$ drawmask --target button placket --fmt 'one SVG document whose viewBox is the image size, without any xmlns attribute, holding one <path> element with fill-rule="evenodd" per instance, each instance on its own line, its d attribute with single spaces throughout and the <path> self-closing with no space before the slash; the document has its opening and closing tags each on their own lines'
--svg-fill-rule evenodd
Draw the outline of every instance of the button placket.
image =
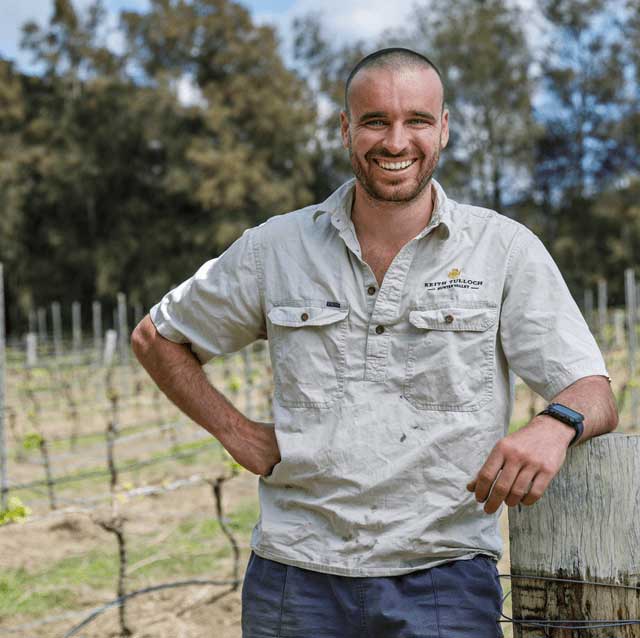
<svg viewBox="0 0 640 638">
<path fill-rule="evenodd" d="M 369 318 L 370 329 L 366 347 L 365 372 L 365 380 L 374 381 L 384 381 L 387 373 L 388 357 L 393 330 L 389 330 L 389 326 L 397 316 L 402 292 L 415 252 L 416 244 L 414 239 L 404 246 L 392 262 L 377 293 L 372 313 Z"/>
</svg>

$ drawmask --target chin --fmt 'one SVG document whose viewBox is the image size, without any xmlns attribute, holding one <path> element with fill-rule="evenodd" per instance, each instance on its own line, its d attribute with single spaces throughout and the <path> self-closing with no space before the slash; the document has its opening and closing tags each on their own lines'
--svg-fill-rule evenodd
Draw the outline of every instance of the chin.
<svg viewBox="0 0 640 638">
<path fill-rule="evenodd" d="M 369 192 L 374 198 L 380 201 L 399 202 L 408 202 L 413 201 L 419 197 L 424 191 L 429 182 L 423 185 L 413 182 L 407 185 L 402 179 L 398 181 L 383 185 L 373 184 Z"/>
</svg>

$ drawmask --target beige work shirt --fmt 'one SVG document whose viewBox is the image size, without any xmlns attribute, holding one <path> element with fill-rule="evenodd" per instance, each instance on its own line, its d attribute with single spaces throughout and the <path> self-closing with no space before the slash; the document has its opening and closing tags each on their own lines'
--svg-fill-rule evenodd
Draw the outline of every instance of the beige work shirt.
<svg viewBox="0 0 640 638">
<path fill-rule="evenodd" d="M 244 233 L 223 255 L 204 264 L 194 276 L 169 293 L 150 312 L 159 333 L 174 342 L 188 343 L 201 362 L 237 350 L 258 339 L 267 337 L 274 371 L 274 423 L 282 460 L 259 483 L 260 517 L 252 533 L 251 547 L 261 557 L 321 572 L 352 576 L 396 575 L 482 554 L 499 559 L 502 549 L 497 514 L 487 515 L 466 488 L 497 441 L 506 434 L 513 404 L 513 371 L 547 400 L 581 377 L 607 374 L 602 356 L 559 272 L 544 246 L 526 227 L 493 211 L 454 202 L 434 181 L 436 201 L 430 224 L 398 252 L 380 287 L 364 260 L 350 215 L 354 186 L 352 179 L 321 204 L 276 217 Z"/>
</svg>

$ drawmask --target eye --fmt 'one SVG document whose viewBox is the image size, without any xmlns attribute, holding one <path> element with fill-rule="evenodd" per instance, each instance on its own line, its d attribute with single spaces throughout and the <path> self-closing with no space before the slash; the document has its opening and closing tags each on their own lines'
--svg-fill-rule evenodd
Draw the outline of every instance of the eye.
<svg viewBox="0 0 640 638">
<path fill-rule="evenodd" d="M 386 124 L 384 120 L 378 119 L 376 120 L 371 120 L 367 122 L 366 123 L 367 126 L 378 127 L 384 126 Z"/>
<path fill-rule="evenodd" d="M 412 125 L 423 126 L 427 126 L 431 124 L 431 122 L 427 120 L 419 118 L 415 118 L 408 121 Z"/>
</svg>

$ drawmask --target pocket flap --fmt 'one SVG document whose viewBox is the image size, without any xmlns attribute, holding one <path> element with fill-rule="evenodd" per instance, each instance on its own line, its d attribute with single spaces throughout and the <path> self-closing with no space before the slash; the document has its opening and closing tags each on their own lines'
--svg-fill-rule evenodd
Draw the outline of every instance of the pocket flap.
<svg viewBox="0 0 640 638">
<path fill-rule="evenodd" d="M 445 307 L 445 308 L 409 311 L 409 322 L 416 327 L 425 329 L 453 331 L 485 331 L 495 323 L 496 319 L 497 309 L 492 307 L 472 308 Z"/>
<path fill-rule="evenodd" d="M 271 309 L 268 314 L 269 319 L 273 324 L 281 326 L 294 327 L 319 326 L 335 323 L 345 318 L 348 313 L 348 306 L 340 303 L 340 307 L 314 306 L 305 305 L 297 306 L 277 306 Z"/>
</svg>

